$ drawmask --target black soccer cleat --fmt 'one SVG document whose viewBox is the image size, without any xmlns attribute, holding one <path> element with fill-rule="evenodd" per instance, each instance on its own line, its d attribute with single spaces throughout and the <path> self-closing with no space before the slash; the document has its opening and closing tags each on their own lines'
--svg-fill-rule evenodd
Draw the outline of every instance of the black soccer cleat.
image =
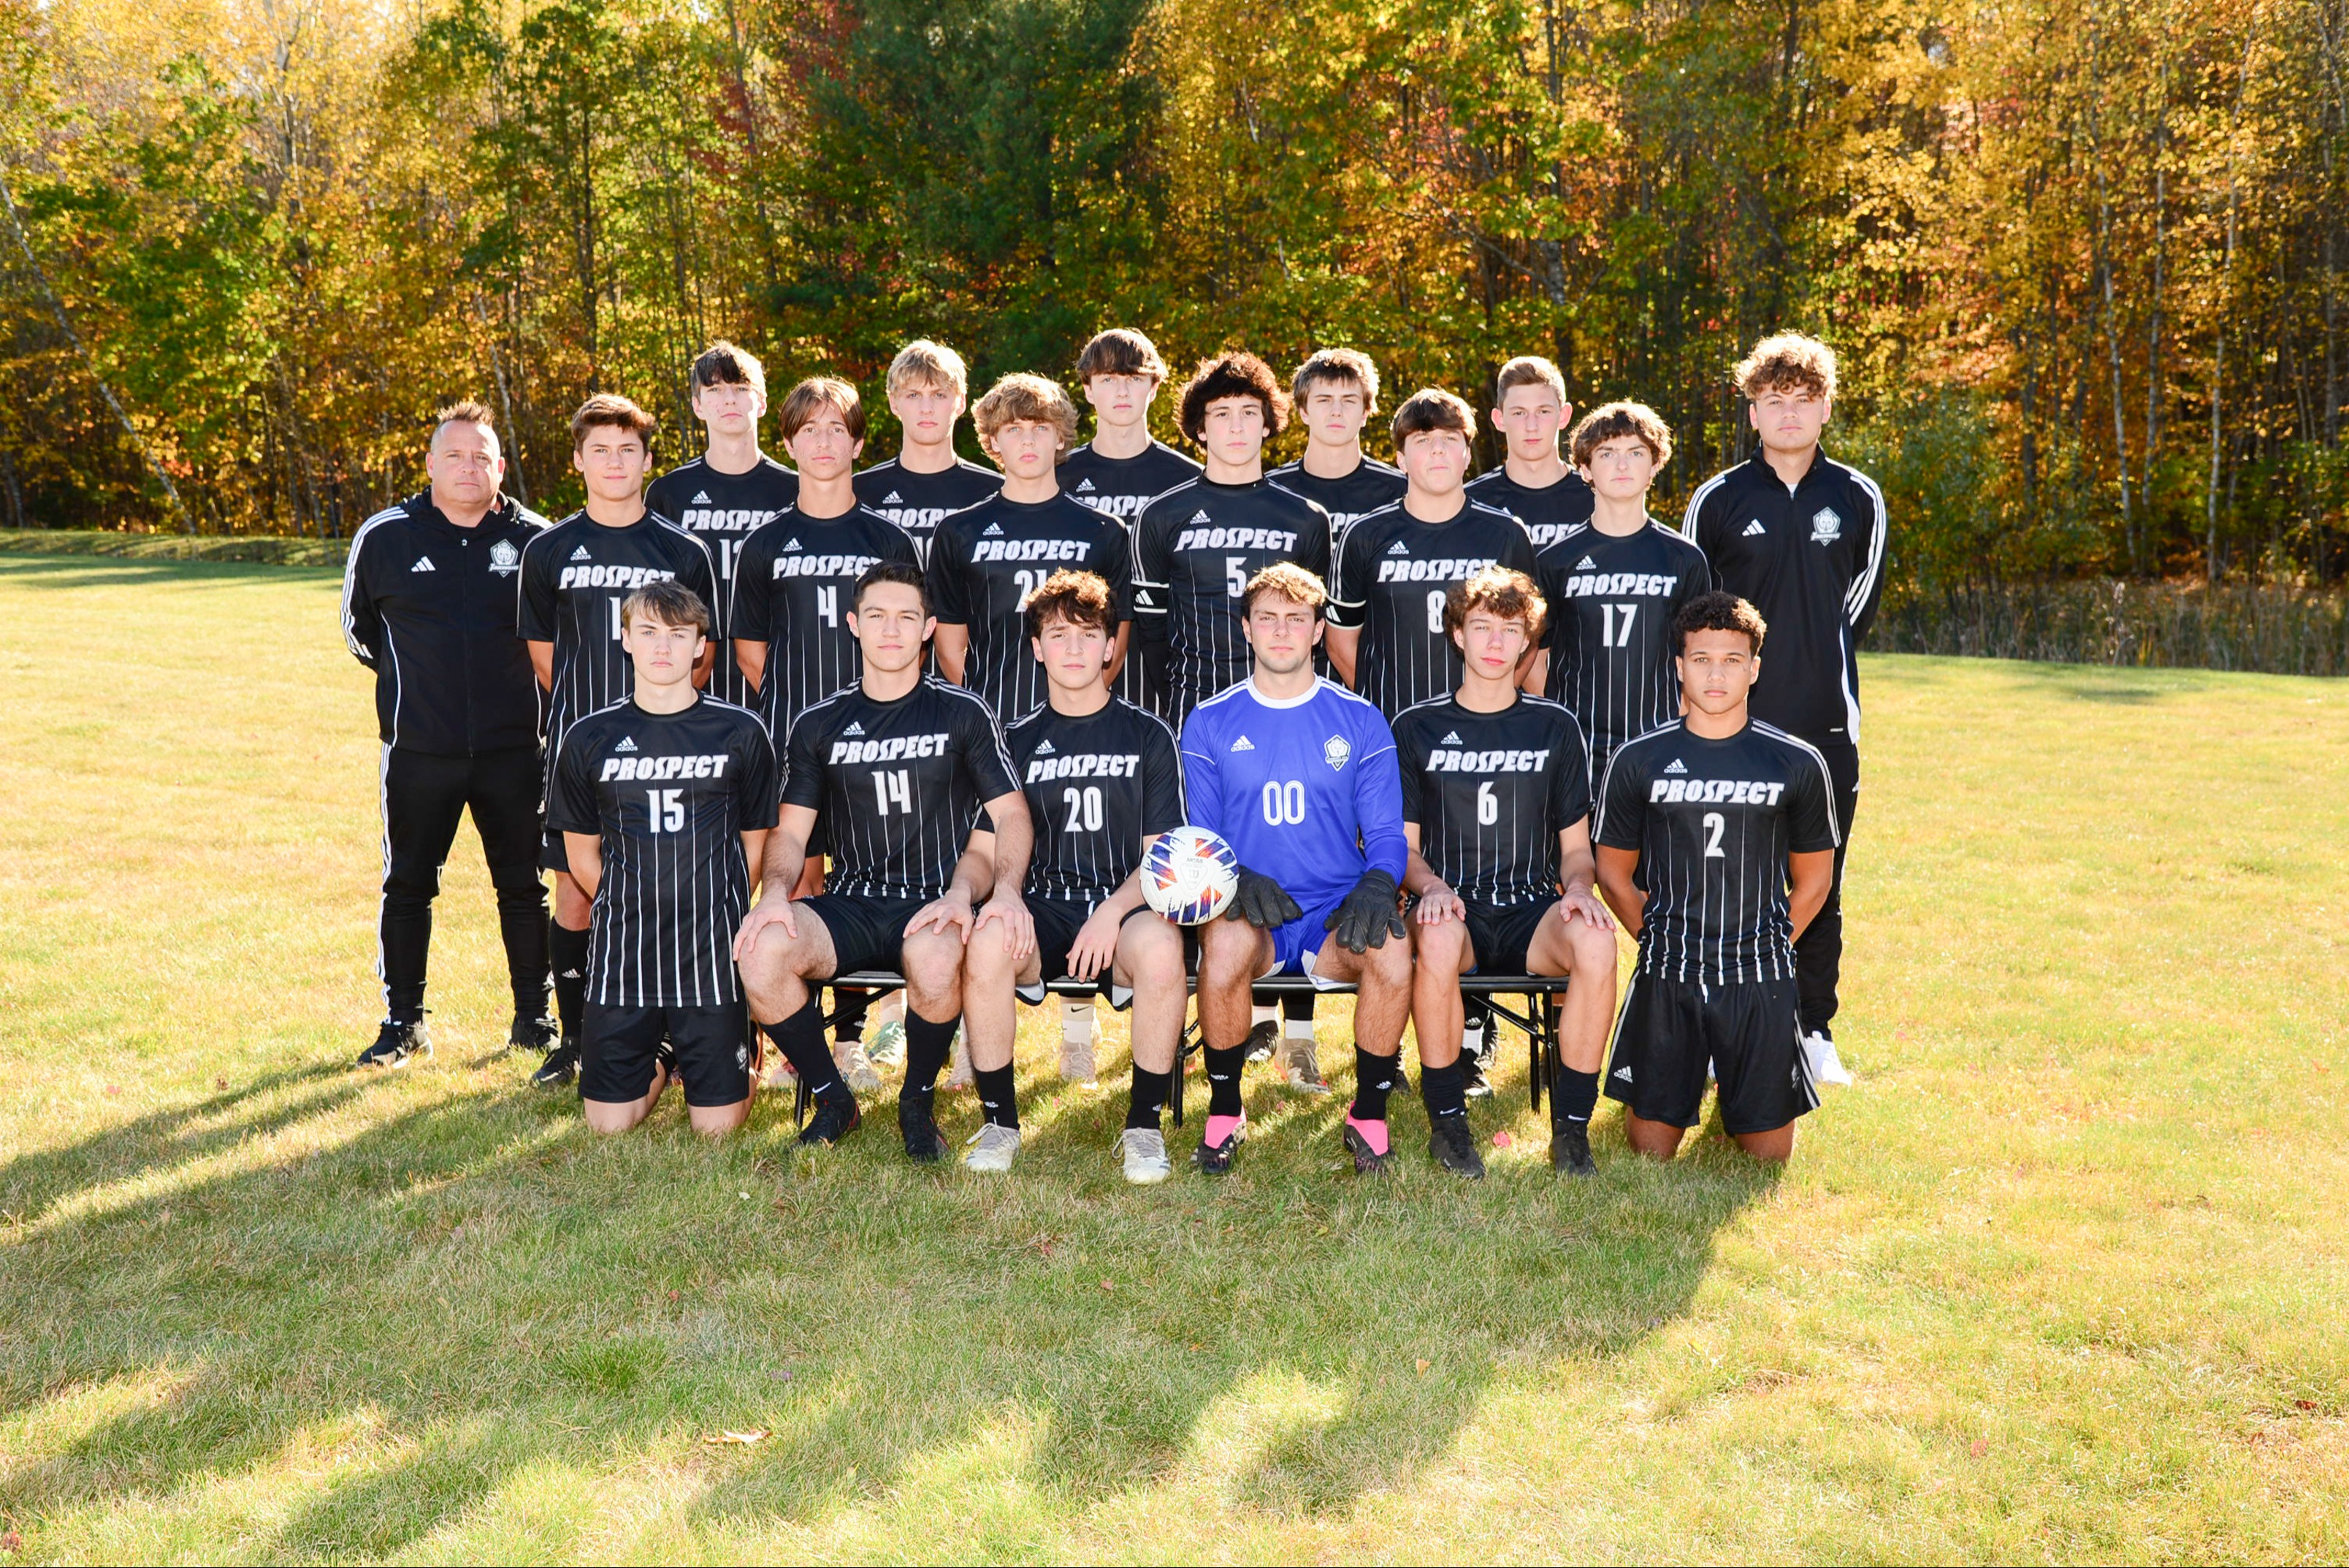
<svg viewBox="0 0 2349 1568">
<path fill-rule="evenodd" d="M 1238 1147 L 1247 1138 L 1247 1119 L 1244 1113 L 1233 1120 L 1220 1141 L 1211 1142 L 1204 1130 L 1201 1141 L 1193 1151 L 1192 1161 L 1203 1173 L 1218 1176 L 1227 1174 L 1231 1169 Z M 1206 1124 L 1211 1129 L 1223 1119 L 1211 1116 Z"/>
<path fill-rule="evenodd" d="M 1282 1027 L 1281 1020 L 1276 1018 L 1263 1021 L 1255 1025 L 1244 1043 L 1246 1063 L 1254 1064 L 1270 1059 L 1279 1042 Z"/>
<path fill-rule="evenodd" d="M 536 1088 L 550 1090 L 562 1089 L 576 1082 L 580 1066 L 580 1048 L 573 1039 L 564 1038 L 550 1051 L 543 1063 L 532 1076 L 531 1082 Z"/>
<path fill-rule="evenodd" d="M 1555 1171 L 1578 1178 L 1595 1177 L 1599 1171 L 1589 1148 L 1587 1123 L 1565 1123 L 1555 1128 L 1550 1146 L 1550 1160 Z"/>
<path fill-rule="evenodd" d="M 835 1144 L 861 1126 L 861 1113 L 853 1095 L 829 1101 L 818 1099 L 812 1115 L 796 1137 L 801 1147 L 828 1146 Z"/>
<path fill-rule="evenodd" d="M 1481 1180 L 1486 1175 L 1486 1168 L 1475 1147 L 1475 1140 L 1464 1116 L 1444 1116 L 1434 1119 L 1430 1143 L 1431 1154 L 1439 1166 L 1466 1180 Z"/>
<path fill-rule="evenodd" d="M 357 1057 L 357 1065 L 363 1068 L 391 1069 L 404 1067 L 419 1057 L 429 1058 L 433 1052 L 425 1022 L 418 1020 L 411 1022 L 385 1022 L 381 1026 L 376 1041 Z"/>
<path fill-rule="evenodd" d="M 1392 1147 L 1385 1122 L 1369 1123 L 1359 1121 L 1350 1114 L 1343 1124 L 1344 1144 L 1352 1156 L 1355 1171 L 1361 1175 L 1383 1175 L 1391 1169 Z"/>
<path fill-rule="evenodd" d="M 937 1129 L 930 1104 L 926 1100 L 900 1099 L 898 1109 L 898 1120 L 906 1156 L 917 1164 L 934 1164 L 943 1160 L 949 1150 L 947 1141 Z"/>
<path fill-rule="evenodd" d="M 560 1039 L 560 1028 L 556 1020 L 543 1015 L 533 1016 L 517 1012 L 510 1027 L 508 1044 L 509 1049 L 519 1048 L 547 1052 L 554 1048 Z"/>
</svg>

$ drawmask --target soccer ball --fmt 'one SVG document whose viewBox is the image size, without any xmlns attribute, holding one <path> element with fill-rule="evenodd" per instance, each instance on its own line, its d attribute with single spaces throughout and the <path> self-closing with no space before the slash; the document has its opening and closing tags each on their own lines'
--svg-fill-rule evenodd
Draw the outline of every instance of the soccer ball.
<svg viewBox="0 0 2349 1568">
<path fill-rule="evenodd" d="M 1161 834 L 1147 848 L 1139 872 L 1145 901 L 1154 911 L 1179 924 L 1201 924 L 1225 913 L 1237 892 L 1237 859 L 1229 845 L 1216 832 L 1185 824 Z"/>
</svg>

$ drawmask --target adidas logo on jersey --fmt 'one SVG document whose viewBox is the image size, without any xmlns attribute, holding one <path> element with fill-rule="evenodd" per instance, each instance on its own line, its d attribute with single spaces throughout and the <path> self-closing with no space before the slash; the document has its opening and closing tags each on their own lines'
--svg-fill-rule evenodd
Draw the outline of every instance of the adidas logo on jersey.
<svg viewBox="0 0 2349 1568">
<path fill-rule="evenodd" d="M 1040 757 L 1054 755 L 1055 748 L 1048 738 L 1040 744 L 1034 755 Z"/>
<path fill-rule="evenodd" d="M 1080 493 L 1092 492 L 1095 488 L 1091 480 L 1087 478 L 1080 480 L 1075 490 Z"/>
<path fill-rule="evenodd" d="M 789 540 L 783 548 L 789 552 L 800 552 L 802 548 L 801 542 L 795 538 Z"/>
<path fill-rule="evenodd" d="M 572 562 L 583 562 L 592 560 L 591 555 L 584 544 L 577 547 L 570 558 Z"/>
<path fill-rule="evenodd" d="M 1687 770 L 1682 761 L 1678 758 L 1673 758 L 1662 771 L 1667 775 L 1685 775 Z"/>
<path fill-rule="evenodd" d="M 688 504 L 695 505 L 711 505 L 710 499 L 706 491 L 698 491 Z"/>
<path fill-rule="evenodd" d="M 419 559 L 411 569 L 411 573 L 429 573 L 437 570 L 429 557 L 423 557 Z"/>
<path fill-rule="evenodd" d="M 901 496 L 896 491 L 892 491 L 885 497 L 881 504 L 885 506 L 895 506 L 903 504 Z"/>
<path fill-rule="evenodd" d="M 1595 561 L 1591 556 L 1586 554 L 1578 563 L 1574 570 L 1578 571 L 1595 571 L 1597 567 Z"/>
<path fill-rule="evenodd" d="M 631 737 L 623 738 L 615 748 L 615 751 L 618 753 L 635 753 L 638 748 Z"/>
<path fill-rule="evenodd" d="M 1757 519 L 1750 521 L 1743 532 L 1744 537 L 1763 536 L 1766 534 L 1766 530 L 1762 522 Z"/>
<path fill-rule="evenodd" d="M 990 521 L 982 532 L 982 537 L 999 538 L 1003 536 L 1003 531 L 998 523 Z"/>
<path fill-rule="evenodd" d="M 860 723 L 854 722 L 843 732 L 843 736 L 855 737 L 862 737 L 864 733 Z"/>
<path fill-rule="evenodd" d="M 1235 740 L 1229 749 L 1235 753 L 1246 751 L 1251 751 L 1255 749 L 1250 740 L 1244 735 Z"/>
<path fill-rule="evenodd" d="M 1628 1065 L 1617 1068 L 1612 1076 L 1616 1079 L 1628 1083 L 1634 1081 L 1631 1068 Z"/>
<path fill-rule="evenodd" d="M 1391 556 L 1401 556 L 1409 554 L 1408 548 L 1403 542 L 1398 540 L 1391 544 L 1386 553 Z"/>
<path fill-rule="evenodd" d="M 1454 732 L 1449 732 L 1444 736 L 1441 744 L 1447 746 L 1457 746 L 1463 744 L 1455 730 Z"/>
<path fill-rule="evenodd" d="M 1194 515 L 1188 521 L 1192 523 L 1211 522 L 1213 519 L 1202 509 L 1195 511 Z"/>
</svg>

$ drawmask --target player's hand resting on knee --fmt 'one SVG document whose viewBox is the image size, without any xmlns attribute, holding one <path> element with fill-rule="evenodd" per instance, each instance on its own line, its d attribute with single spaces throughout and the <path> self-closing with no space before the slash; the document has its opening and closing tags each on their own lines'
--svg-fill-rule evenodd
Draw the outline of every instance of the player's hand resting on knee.
<svg viewBox="0 0 2349 1568">
<path fill-rule="evenodd" d="M 1414 912 L 1416 920 L 1423 924 L 1435 924 L 1449 921 L 1465 921 L 1465 902 L 1446 884 L 1437 882 L 1420 895 Z"/>
<path fill-rule="evenodd" d="M 1110 903 L 1105 903 L 1083 924 L 1070 946 L 1066 962 L 1070 976 L 1080 982 L 1092 982 L 1112 965 L 1123 920 Z"/>
<path fill-rule="evenodd" d="M 1303 910 L 1272 878 L 1241 866 L 1237 869 L 1237 890 L 1227 919 L 1245 919 L 1258 929 L 1269 930 L 1303 917 Z"/>
<path fill-rule="evenodd" d="M 990 923 L 1001 923 L 1006 953 L 1013 958 L 1023 958 L 1034 950 L 1036 945 L 1032 915 L 1017 892 L 1006 890 L 992 896 L 978 913 L 969 934 L 969 940 L 976 940 L 979 931 Z"/>
<path fill-rule="evenodd" d="M 934 928 L 942 934 L 954 934 L 967 944 L 974 929 L 976 918 L 968 895 L 958 887 L 950 887 L 946 893 L 917 910 L 905 927 L 904 935 L 910 937 L 926 928 Z"/>
<path fill-rule="evenodd" d="M 1578 892 L 1568 891 L 1562 899 L 1558 907 L 1561 919 L 1568 921 L 1578 915 L 1598 930 L 1610 930 L 1615 923 L 1610 913 L 1596 895 L 1588 891 Z"/>
<path fill-rule="evenodd" d="M 779 895 L 763 898 L 748 912 L 734 940 L 732 953 L 736 963 L 748 961 L 761 935 L 769 926 L 780 926 L 785 940 L 796 940 L 796 922 L 790 899 Z"/>
<path fill-rule="evenodd" d="M 1406 927 L 1397 909 L 1397 884 L 1392 874 L 1381 870 L 1368 871 L 1325 922 L 1325 928 L 1333 932 L 1340 944 L 1356 954 L 1384 944 L 1390 936 L 1399 939 L 1406 936 Z"/>
</svg>

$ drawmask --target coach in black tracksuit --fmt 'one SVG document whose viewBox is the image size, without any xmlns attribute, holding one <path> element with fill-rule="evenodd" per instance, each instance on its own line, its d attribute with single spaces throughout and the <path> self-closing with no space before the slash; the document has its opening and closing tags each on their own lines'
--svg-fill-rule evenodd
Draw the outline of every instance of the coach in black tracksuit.
<svg viewBox="0 0 2349 1568">
<path fill-rule="evenodd" d="M 353 655 L 376 672 L 385 861 L 378 968 L 385 988 L 387 1019 L 359 1065 L 394 1068 L 431 1048 L 422 1026 L 432 903 L 462 813 L 471 809 L 494 883 L 514 1001 L 513 1044 L 548 1045 L 546 903 L 537 867 L 542 830 L 541 698 L 525 645 L 515 633 L 523 545 L 548 524 L 499 491 L 503 464 L 487 409 L 462 403 L 442 412 L 427 464 L 431 488 L 369 518 L 352 541 L 343 596 L 344 630 Z"/>
<path fill-rule="evenodd" d="M 1824 345 L 1789 334 L 1764 341 L 1735 373 L 1762 445 L 1747 461 L 1714 476 L 1693 492 L 1682 530 L 1704 552 L 1716 585 L 1754 603 L 1767 624 L 1766 649 L 1751 698 L 1751 716 L 1810 743 L 1827 762 L 1841 832 L 1836 850 L 1835 881 L 1826 903 L 1795 944 L 1801 1025 L 1806 1033 L 1828 1037 L 1837 1008 L 1842 939 L 1840 889 L 1859 783 L 1860 713 L 1857 651 L 1878 611 L 1889 526 L 1882 492 L 1868 476 L 1825 455 L 1818 443 L 1834 392 L 1835 361 Z"/>
</svg>

